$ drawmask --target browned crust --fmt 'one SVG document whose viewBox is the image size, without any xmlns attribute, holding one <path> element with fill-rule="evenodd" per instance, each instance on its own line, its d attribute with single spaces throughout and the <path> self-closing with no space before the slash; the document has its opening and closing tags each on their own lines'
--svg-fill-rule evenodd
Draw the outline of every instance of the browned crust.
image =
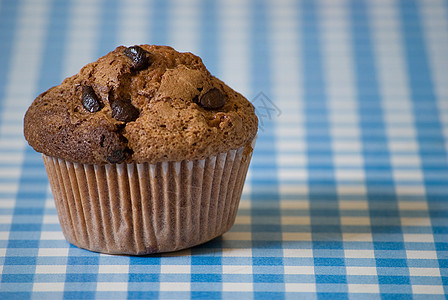
<svg viewBox="0 0 448 300">
<path fill-rule="evenodd" d="M 129 58 L 122 53 L 125 47 L 121 46 L 98 60 L 85 66 L 78 74 L 64 80 L 62 84 L 52 88 L 38 96 L 27 111 L 24 121 L 24 134 L 30 145 L 37 151 L 47 155 L 85 164 L 103 164 L 118 162 L 144 162 L 155 163 L 163 161 L 174 161 L 199 159 L 236 149 L 250 142 L 256 134 L 258 122 L 252 104 L 241 95 L 230 88 L 207 71 L 200 58 L 190 53 L 180 53 L 169 47 L 161 46 L 140 45 L 149 53 L 151 64 L 147 69 L 137 71 L 133 70 Z M 131 99 L 132 103 L 139 111 L 139 117 L 135 120 L 127 123 L 118 121 L 112 117 L 110 102 L 115 99 Z M 226 103 L 221 109 L 207 110 L 197 104 L 197 98 L 212 88 L 217 88 L 225 95 Z M 91 86 L 102 103 L 102 110 L 92 113 L 87 111 L 82 104 L 82 87 L 86 85 Z"/>
</svg>

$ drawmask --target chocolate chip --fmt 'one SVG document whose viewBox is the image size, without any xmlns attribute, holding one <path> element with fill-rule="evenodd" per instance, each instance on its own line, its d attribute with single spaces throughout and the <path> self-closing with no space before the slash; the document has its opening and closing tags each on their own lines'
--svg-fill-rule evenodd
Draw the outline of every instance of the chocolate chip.
<svg viewBox="0 0 448 300">
<path fill-rule="evenodd" d="M 199 102 L 199 103 L 203 108 L 208 109 L 218 109 L 224 106 L 225 104 L 225 97 L 222 92 L 218 89 L 216 88 L 212 88 L 200 97 Z"/>
<path fill-rule="evenodd" d="M 131 59 L 133 65 L 133 69 L 136 70 L 141 70 L 148 67 L 149 65 L 149 59 L 147 55 L 147 52 L 140 47 L 138 46 L 133 46 L 126 48 L 123 52 L 127 57 Z"/>
<path fill-rule="evenodd" d="M 115 100 L 111 102 L 112 117 L 119 121 L 125 122 L 129 122 L 133 121 L 137 119 L 139 115 L 139 113 L 138 109 L 134 107 L 131 103 L 131 100 L 122 100 L 118 99 L 120 100 Z"/>
<path fill-rule="evenodd" d="M 88 111 L 92 113 L 99 111 L 102 107 L 102 104 L 95 93 L 95 92 L 91 86 L 83 86 L 82 95 L 82 99 L 83 107 Z"/>
<path fill-rule="evenodd" d="M 118 150 L 113 150 L 110 155 L 106 158 L 108 162 L 113 163 L 111 164 L 119 163 L 123 162 L 126 158 L 126 152 L 120 149 L 116 149 Z"/>
</svg>

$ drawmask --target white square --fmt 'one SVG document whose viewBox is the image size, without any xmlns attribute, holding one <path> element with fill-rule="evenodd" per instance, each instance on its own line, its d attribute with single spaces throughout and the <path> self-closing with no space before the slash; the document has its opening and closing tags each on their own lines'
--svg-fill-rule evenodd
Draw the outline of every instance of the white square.
<svg viewBox="0 0 448 300">
<path fill-rule="evenodd" d="M 11 224 L 12 220 L 12 216 L 8 215 L 10 216 L 6 215 L 1 215 L 0 218 L 0 224 Z"/>
<path fill-rule="evenodd" d="M 281 181 L 286 180 L 298 180 L 302 181 L 307 179 L 307 171 L 304 169 L 284 169 L 284 168 L 278 170 L 278 177 Z"/>
<path fill-rule="evenodd" d="M 412 292 L 415 294 L 433 294 L 442 295 L 444 294 L 444 290 L 443 286 L 439 285 L 412 285 Z"/>
<path fill-rule="evenodd" d="M 280 166 L 305 166 L 306 160 L 305 155 L 301 154 L 294 154 L 294 155 L 286 153 L 279 153 L 277 157 L 277 161 Z M 281 131 L 282 134 L 285 131 Z M 292 129 L 296 130 L 295 128 Z"/>
<path fill-rule="evenodd" d="M 104 265 L 100 264 L 99 266 L 98 273 L 103 274 L 125 274 L 129 273 L 129 265 Z"/>
<path fill-rule="evenodd" d="M 417 250 L 406 250 L 406 255 L 408 259 L 438 259 L 436 251 Z"/>
<path fill-rule="evenodd" d="M 251 224 L 251 217 L 249 216 L 243 216 L 237 215 L 236 219 L 235 220 L 235 224 Z"/>
<path fill-rule="evenodd" d="M 351 267 L 346 267 L 346 271 L 347 275 L 367 275 L 365 276 L 371 275 L 376 276 L 377 274 L 377 272 L 376 267 L 359 267 L 349 266 Z"/>
<path fill-rule="evenodd" d="M 222 252 L 222 256 L 225 257 L 252 257 L 252 249 L 250 248 L 223 248 Z"/>
<path fill-rule="evenodd" d="M 412 185 L 414 186 L 408 185 L 401 185 L 398 183 L 396 183 L 395 189 L 397 194 L 400 195 L 420 196 L 424 196 L 426 192 L 425 187 L 422 185 Z"/>
<path fill-rule="evenodd" d="M 354 201 L 346 201 L 342 200 L 340 201 L 339 202 L 339 208 L 342 210 L 368 210 L 368 202 L 364 200 Z"/>
<path fill-rule="evenodd" d="M 307 200 L 283 200 L 280 202 L 280 206 L 282 210 L 289 210 L 293 209 L 298 210 L 309 210 L 309 201 Z"/>
<path fill-rule="evenodd" d="M 315 283 L 285 283 L 285 291 L 288 292 L 312 292 L 310 293 L 316 292 L 316 287 Z"/>
<path fill-rule="evenodd" d="M 162 263 L 160 272 L 164 274 L 187 274 L 191 273 L 191 266 L 189 265 L 167 265 L 163 264 Z"/>
<path fill-rule="evenodd" d="M 402 211 L 426 211 L 428 210 L 428 206 L 426 201 L 399 201 L 398 204 L 399 210 Z"/>
<path fill-rule="evenodd" d="M 342 226 L 343 225 L 352 225 L 357 226 L 355 225 L 361 226 L 370 225 L 370 218 L 368 217 L 354 217 L 342 216 L 340 220 Z"/>
<path fill-rule="evenodd" d="M 367 250 L 349 249 L 345 249 L 344 252 L 345 257 L 348 258 L 375 258 L 374 250 Z"/>
<path fill-rule="evenodd" d="M 67 270 L 67 266 L 65 265 L 36 265 L 35 273 L 38 274 L 65 274 Z"/>
<path fill-rule="evenodd" d="M 237 240 L 250 241 L 251 239 L 251 232 L 237 232 L 229 231 L 223 235 L 223 239 L 228 240 Z"/>
<path fill-rule="evenodd" d="M 342 181 L 346 180 L 353 181 L 364 181 L 365 179 L 365 174 L 364 170 L 358 169 L 336 169 L 335 172 L 335 178 Z"/>
<path fill-rule="evenodd" d="M 222 266 L 223 274 L 252 274 L 252 266 L 250 265 L 224 265 Z"/>
<path fill-rule="evenodd" d="M 284 249 L 283 252 L 283 256 L 286 257 L 313 257 L 313 250 L 311 249 Z"/>
<path fill-rule="evenodd" d="M 399 141 L 395 140 L 393 141 L 389 141 L 389 145 L 388 145 L 391 152 L 410 152 L 414 153 L 418 150 L 418 146 L 416 142 L 414 141 Z"/>
<path fill-rule="evenodd" d="M 392 154 L 390 158 L 391 160 L 391 164 L 394 166 L 408 166 L 417 167 L 421 166 L 421 164 L 420 157 L 414 154 L 409 154 L 405 155 L 401 154 L 400 155 L 394 154 Z"/>
<path fill-rule="evenodd" d="M 285 274 L 291 274 L 310 275 L 314 275 L 314 266 L 284 266 L 284 270 Z"/>
<path fill-rule="evenodd" d="M 18 139 L 10 138 L 6 139 L 1 139 L 0 142 L 0 150 L 7 149 L 9 150 L 13 148 L 16 149 L 23 149 L 23 146 L 24 142 Z M 4 124 L 1 128 L 3 129 L 4 128 Z"/>
<path fill-rule="evenodd" d="M 291 139 L 287 140 L 281 140 L 278 142 L 277 143 L 279 149 L 290 149 L 290 151 L 293 151 L 302 152 L 306 149 L 306 145 L 304 141 L 302 140 L 294 140 Z"/>
<path fill-rule="evenodd" d="M 48 198 L 47 200 L 46 198 L 45 204 L 45 208 L 48 209 L 55 209 L 55 204 L 53 198 Z"/>
<path fill-rule="evenodd" d="M 423 175 L 421 171 L 417 169 L 418 170 L 395 170 L 397 169 L 393 170 L 393 176 L 396 181 L 420 181 L 420 183 L 423 179 Z"/>
<path fill-rule="evenodd" d="M 249 282 L 223 282 L 223 291 L 226 292 L 232 292 L 230 291 L 237 292 L 249 292 L 253 291 L 253 283 Z"/>
<path fill-rule="evenodd" d="M 416 136 L 415 129 L 412 127 L 390 127 L 385 131 L 387 131 L 387 135 L 391 138 L 405 138 L 403 137 L 409 138 L 413 138 Z"/>
<path fill-rule="evenodd" d="M 337 126 L 333 126 L 330 128 L 331 134 L 334 138 L 349 138 L 347 137 L 355 138 L 359 138 L 359 129 L 355 127 L 346 127 L 348 126 L 341 127 Z"/>
<path fill-rule="evenodd" d="M 310 223 L 310 217 L 308 216 L 282 216 L 281 219 L 281 224 L 284 225 L 309 225 Z"/>
<path fill-rule="evenodd" d="M 43 222 L 45 224 L 59 224 L 59 220 L 57 215 L 44 215 Z"/>
<path fill-rule="evenodd" d="M 366 186 L 363 184 L 352 185 L 342 184 L 338 184 L 337 187 L 337 191 L 338 195 L 366 195 L 367 191 Z M 347 202 L 351 202 L 349 201 L 344 201 Z M 355 201 L 350 201 L 353 202 Z"/>
<path fill-rule="evenodd" d="M 285 115 L 285 114 L 281 116 L 283 117 L 278 119 L 278 124 L 280 125 L 276 128 L 276 132 L 280 139 L 289 139 L 293 136 L 294 136 L 294 140 L 299 140 L 297 139 L 303 140 L 304 136 L 305 133 L 304 128 L 297 120 L 294 115 Z M 294 122 L 297 127 L 292 127 L 290 124 Z"/>
<path fill-rule="evenodd" d="M 43 231 L 42 230 L 40 239 L 43 240 L 65 240 L 65 238 L 62 232 L 63 231 Z"/>
<path fill-rule="evenodd" d="M 22 156 L 20 152 L 17 152 L 13 153 L 2 153 L 1 157 L 0 158 L 0 163 L 6 163 L 4 162 L 10 163 L 14 163 L 18 164 L 22 162 L 23 160 L 23 154 Z M 8 114 L 10 119 L 11 118 L 17 120 L 16 118 L 17 118 L 21 115 L 13 116 L 15 115 L 10 115 Z M 6 115 L 2 116 L 6 119 L 7 117 Z M 0 151 L 2 150 L 1 148 Z"/>
<path fill-rule="evenodd" d="M 312 240 L 311 233 L 307 232 L 283 232 L 282 235 L 282 240 L 285 241 L 310 241 Z"/>
<path fill-rule="evenodd" d="M 243 202 L 248 202 L 249 195 L 251 194 L 252 190 L 252 185 L 250 184 L 250 180 L 252 176 L 252 173 L 250 169 L 249 169 L 246 176 L 246 182 L 244 185 L 240 202 L 240 204 Z"/>
<path fill-rule="evenodd" d="M 20 168 L 10 168 L 2 167 L 4 168 L 0 169 L 0 178 L 5 178 L 14 179 L 20 176 L 21 170 Z"/>
<path fill-rule="evenodd" d="M 420 226 L 431 226 L 431 220 L 428 218 L 410 218 L 402 217 L 401 220 L 401 225 L 405 227 Z"/>
<path fill-rule="evenodd" d="M 433 235 L 429 234 L 403 234 L 404 242 L 419 242 L 434 243 Z"/>
<path fill-rule="evenodd" d="M 351 127 L 342 126 L 339 124 L 355 124 L 359 122 L 359 118 L 357 114 L 352 111 L 344 110 L 342 111 L 338 111 L 338 113 L 332 112 L 329 117 L 330 118 L 330 122 L 333 123 L 332 130 L 332 132 L 337 132 L 342 133 L 342 131 L 346 131 L 351 132 Z M 339 59 L 343 59 L 342 55 Z M 334 24 L 340 25 L 335 22 Z M 341 77 L 339 77 L 339 80 L 341 80 Z"/>
<path fill-rule="evenodd" d="M 371 233 L 343 233 L 342 235 L 344 243 L 345 242 L 349 241 L 364 242 L 372 242 L 372 237 Z"/>
<path fill-rule="evenodd" d="M 290 184 L 280 183 L 279 189 L 281 195 L 308 195 L 309 191 L 308 187 L 306 184 L 298 183 L 294 184 Z M 294 201 L 288 200 L 281 200 L 281 203 L 285 202 L 292 202 L 290 203 L 299 202 L 304 202 L 308 203 L 308 201 L 298 200 Z M 282 204 L 280 204 L 281 206 L 282 208 Z"/>
<path fill-rule="evenodd" d="M 251 202 L 249 201 L 240 201 L 239 205 L 239 209 L 250 209 L 251 207 Z"/>
<path fill-rule="evenodd" d="M 332 146 L 333 151 L 338 152 L 342 152 L 347 151 L 354 152 L 352 151 L 360 152 L 362 148 L 361 145 L 362 144 L 358 141 L 343 140 L 339 141 L 333 141 Z"/>
<path fill-rule="evenodd" d="M 33 292 L 60 292 L 64 291 L 64 282 L 35 282 L 33 286 Z"/>
<path fill-rule="evenodd" d="M 348 284 L 348 292 L 351 293 L 379 293 L 379 285 L 377 284 Z"/>
<path fill-rule="evenodd" d="M 190 291 L 191 288 L 190 283 L 191 282 L 161 282 L 160 285 L 160 290 L 163 291 Z"/>
<path fill-rule="evenodd" d="M 439 277 L 441 276 L 440 271 L 438 268 L 409 268 L 410 277 L 411 276 L 424 276 Z"/>
<path fill-rule="evenodd" d="M 43 257 L 48 256 L 68 256 L 69 248 L 39 248 L 38 255 L 39 256 Z"/>
<path fill-rule="evenodd" d="M 15 200 L 3 199 L 0 202 L 0 208 L 13 208 L 15 204 Z"/>
<path fill-rule="evenodd" d="M 338 154 L 334 155 L 334 161 L 336 166 L 362 166 L 363 162 L 362 156 L 358 154 Z"/>
<path fill-rule="evenodd" d="M 128 287 L 128 282 L 99 282 L 98 281 L 96 290 L 99 291 L 108 291 L 110 292 L 127 291 Z"/>
</svg>

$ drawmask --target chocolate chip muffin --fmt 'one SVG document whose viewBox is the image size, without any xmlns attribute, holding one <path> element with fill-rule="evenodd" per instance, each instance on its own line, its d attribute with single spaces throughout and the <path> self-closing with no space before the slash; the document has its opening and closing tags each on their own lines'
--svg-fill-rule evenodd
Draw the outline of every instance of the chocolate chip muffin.
<svg viewBox="0 0 448 300">
<path fill-rule="evenodd" d="M 233 224 L 256 137 L 258 121 L 250 102 L 209 73 L 200 58 L 190 53 L 180 53 L 168 46 L 141 45 L 129 47 L 122 46 L 82 68 L 80 72 L 38 96 L 27 111 L 24 121 L 24 134 L 30 145 L 43 156 L 63 232 L 68 241 L 80 247 L 99 252 L 137 255 L 178 250 L 196 245 L 217 237 L 228 230 Z"/>
</svg>

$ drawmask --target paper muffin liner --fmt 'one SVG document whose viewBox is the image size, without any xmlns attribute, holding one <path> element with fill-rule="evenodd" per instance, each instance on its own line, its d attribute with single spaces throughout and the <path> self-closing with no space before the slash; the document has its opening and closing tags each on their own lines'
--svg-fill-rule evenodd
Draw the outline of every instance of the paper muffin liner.
<svg viewBox="0 0 448 300">
<path fill-rule="evenodd" d="M 234 222 L 253 149 L 253 144 L 201 160 L 169 162 L 162 162 L 154 164 L 144 163 L 97 165 L 74 163 L 58 158 L 43 155 L 44 161 L 63 233 L 67 240 L 78 247 L 101 253 L 139 255 L 180 250 L 200 244 L 219 236 L 230 229 Z"/>
</svg>

